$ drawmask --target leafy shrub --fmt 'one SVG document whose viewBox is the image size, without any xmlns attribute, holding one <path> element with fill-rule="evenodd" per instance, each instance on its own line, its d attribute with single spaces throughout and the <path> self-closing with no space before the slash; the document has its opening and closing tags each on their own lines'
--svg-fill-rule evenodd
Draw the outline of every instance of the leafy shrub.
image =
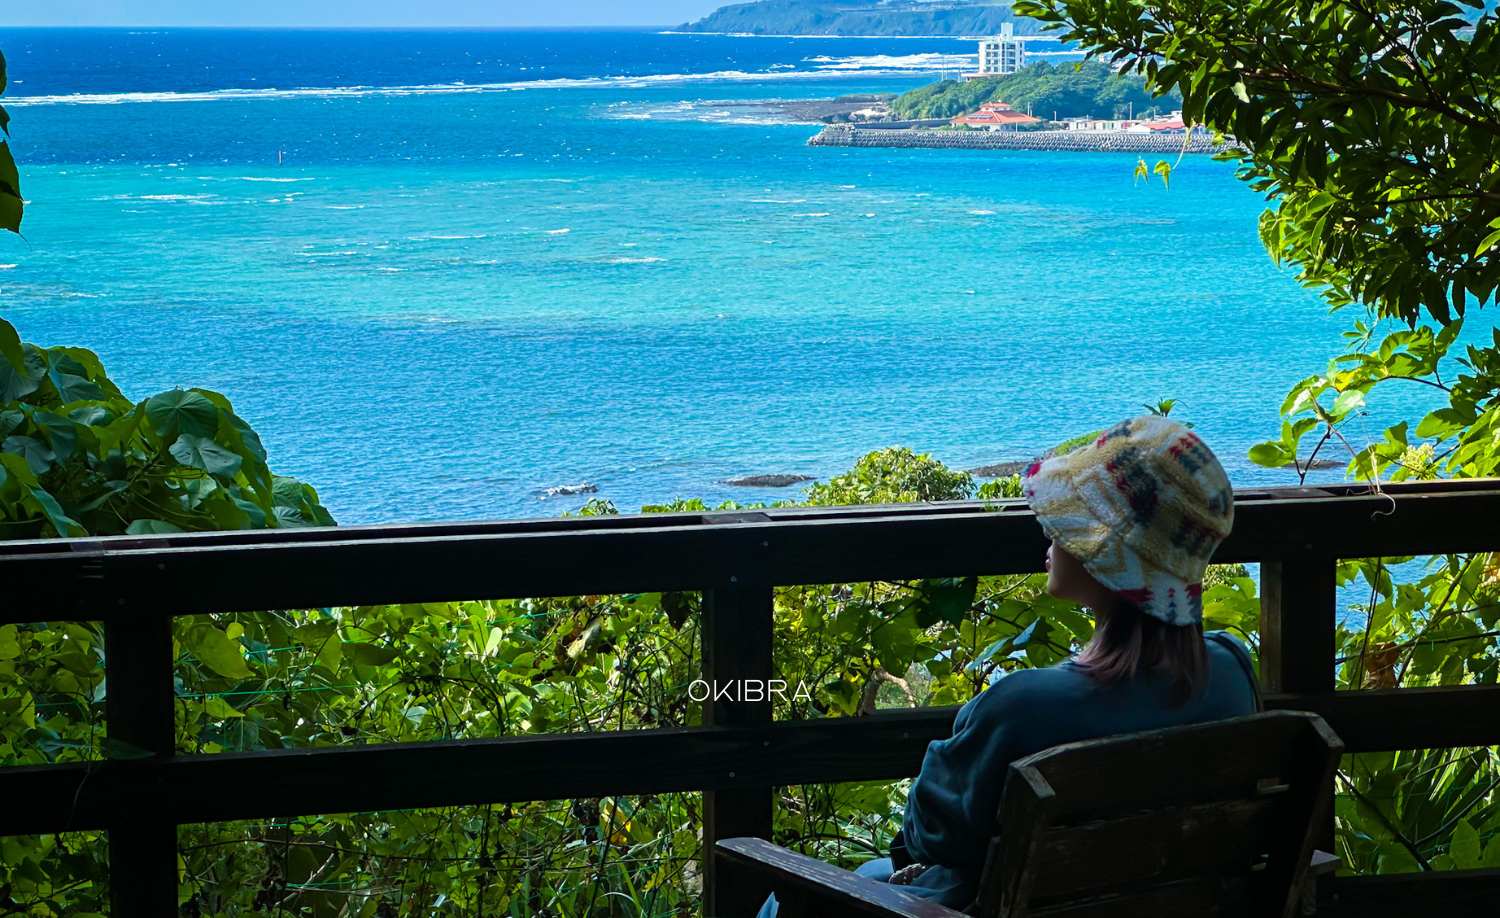
<svg viewBox="0 0 1500 918">
<path fill-rule="evenodd" d="M 1150 93 L 1143 78 L 1112 74 L 1106 65 L 1096 62 L 1055 67 L 1045 61 L 1028 66 L 1017 73 L 962 82 L 943 81 L 903 93 L 890 103 L 892 116 L 898 120 L 949 118 L 975 111 L 984 103 L 998 101 L 1041 118 L 1086 116 L 1100 118 L 1122 117 L 1131 110 L 1138 116 L 1179 106 L 1178 98 L 1161 99 Z"/>
<path fill-rule="evenodd" d="M 43 348 L 21 343 L 12 325 L 0 319 L 0 529 L 0 538 L 22 538 L 323 525 L 334 523 L 310 486 L 270 473 L 261 441 L 222 395 L 202 389 L 172 390 L 134 404 L 109 380 L 95 353 L 79 348 Z"/>
</svg>

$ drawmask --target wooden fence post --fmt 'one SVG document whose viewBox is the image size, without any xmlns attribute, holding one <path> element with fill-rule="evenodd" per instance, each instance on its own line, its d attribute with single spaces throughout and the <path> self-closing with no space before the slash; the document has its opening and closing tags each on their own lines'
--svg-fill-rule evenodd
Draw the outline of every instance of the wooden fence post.
<svg viewBox="0 0 1500 918">
<path fill-rule="evenodd" d="M 1261 563 L 1261 615 L 1259 665 L 1262 690 L 1267 693 L 1331 693 L 1335 690 L 1336 618 L 1336 558 L 1313 558 L 1287 561 L 1269 561 Z M 1321 850 L 1332 852 L 1335 844 L 1332 807 L 1322 818 L 1317 844 Z"/>
<path fill-rule="evenodd" d="M 107 730 L 110 739 L 160 759 L 171 757 L 175 751 L 175 700 L 171 618 L 163 614 L 127 620 L 117 616 L 105 624 Z M 108 826 L 110 880 L 112 915 L 128 917 L 176 916 L 178 910 L 177 827 L 170 814 L 169 788 L 156 788 L 134 799 L 120 801 Z M 129 761 L 116 761 L 110 768 L 131 768 Z"/>
<path fill-rule="evenodd" d="M 705 592 L 701 634 L 702 642 L 703 678 L 711 689 L 709 697 L 704 703 L 703 720 L 705 724 L 744 726 L 769 725 L 773 717 L 768 687 L 772 672 L 772 588 L 756 587 Z M 737 918 L 754 915 L 769 891 L 739 876 L 719 870 L 713 848 L 718 839 L 738 837 L 772 838 L 773 788 L 761 787 L 744 789 L 709 791 L 703 793 L 704 915 L 710 918 Z M 762 691 L 745 693 L 744 688 L 758 681 Z"/>
</svg>

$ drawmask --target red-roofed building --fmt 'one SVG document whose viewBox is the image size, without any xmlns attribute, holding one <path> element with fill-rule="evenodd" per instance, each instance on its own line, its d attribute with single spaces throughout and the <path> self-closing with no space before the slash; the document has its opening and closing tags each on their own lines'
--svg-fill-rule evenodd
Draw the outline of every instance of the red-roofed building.
<svg viewBox="0 0 1500 918">
<path fill-rule="evenodd" d="M 1012 129 L 1015 125 L 1040 123 L 1041 119 L 1014 110 L 1007 103 L 984 103 L 979 111 L 953 118 L 951 123 L 956 126 L 983 127 L 992 130 Z"/>
</svg>

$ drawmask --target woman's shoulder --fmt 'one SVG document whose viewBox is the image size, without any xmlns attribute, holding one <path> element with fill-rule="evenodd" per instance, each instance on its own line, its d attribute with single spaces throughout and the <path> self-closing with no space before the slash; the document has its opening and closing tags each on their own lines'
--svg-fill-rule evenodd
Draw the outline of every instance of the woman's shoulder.
<svg viewBox="0 0 1500 918">
<path fill-rule="evenodd" d="M 1030 706 L 1040 701 L 1073 697 L 1087 692 L 1091 685 L 1090 678 L 1068 661 L 1050 667 L 1018 669 L 995 680 L 976 698 L 985 708 L 993 710 L 1015 706 Z"/>
<path fill-rule="evenodd" d="M 1210 654 L 1226 655 L 1248 663 L 1250 659 L 1250 651 L 1242 639 L 1227 631 L 1209 631 L 1204 633 L 1204 640 Z"/>
</svg>

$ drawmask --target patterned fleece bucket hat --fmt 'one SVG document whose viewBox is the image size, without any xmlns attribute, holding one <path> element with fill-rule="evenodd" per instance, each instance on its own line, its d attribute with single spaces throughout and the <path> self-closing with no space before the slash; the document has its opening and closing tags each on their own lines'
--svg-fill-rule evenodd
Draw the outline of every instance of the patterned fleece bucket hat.
<svg viewBox="0 0 1500 918">
<path fill-rule="evenodd" d="M 1095 441 L 1059 456 L 1034 463 L 1024 471 L 1023 490 L 1046 535 L 1081 562 L 1087 571 L 1106 587 L 1147 614 L 1177 626 L 1202 622 L 1202 579 L 1212 554 L 1233 526 L 1233 492 L 1221 464 L 1200 438 L 1182 425 L 1163 416 L 1148 415 L 1124 421 L 1102 433 Z"/>
</svg>

